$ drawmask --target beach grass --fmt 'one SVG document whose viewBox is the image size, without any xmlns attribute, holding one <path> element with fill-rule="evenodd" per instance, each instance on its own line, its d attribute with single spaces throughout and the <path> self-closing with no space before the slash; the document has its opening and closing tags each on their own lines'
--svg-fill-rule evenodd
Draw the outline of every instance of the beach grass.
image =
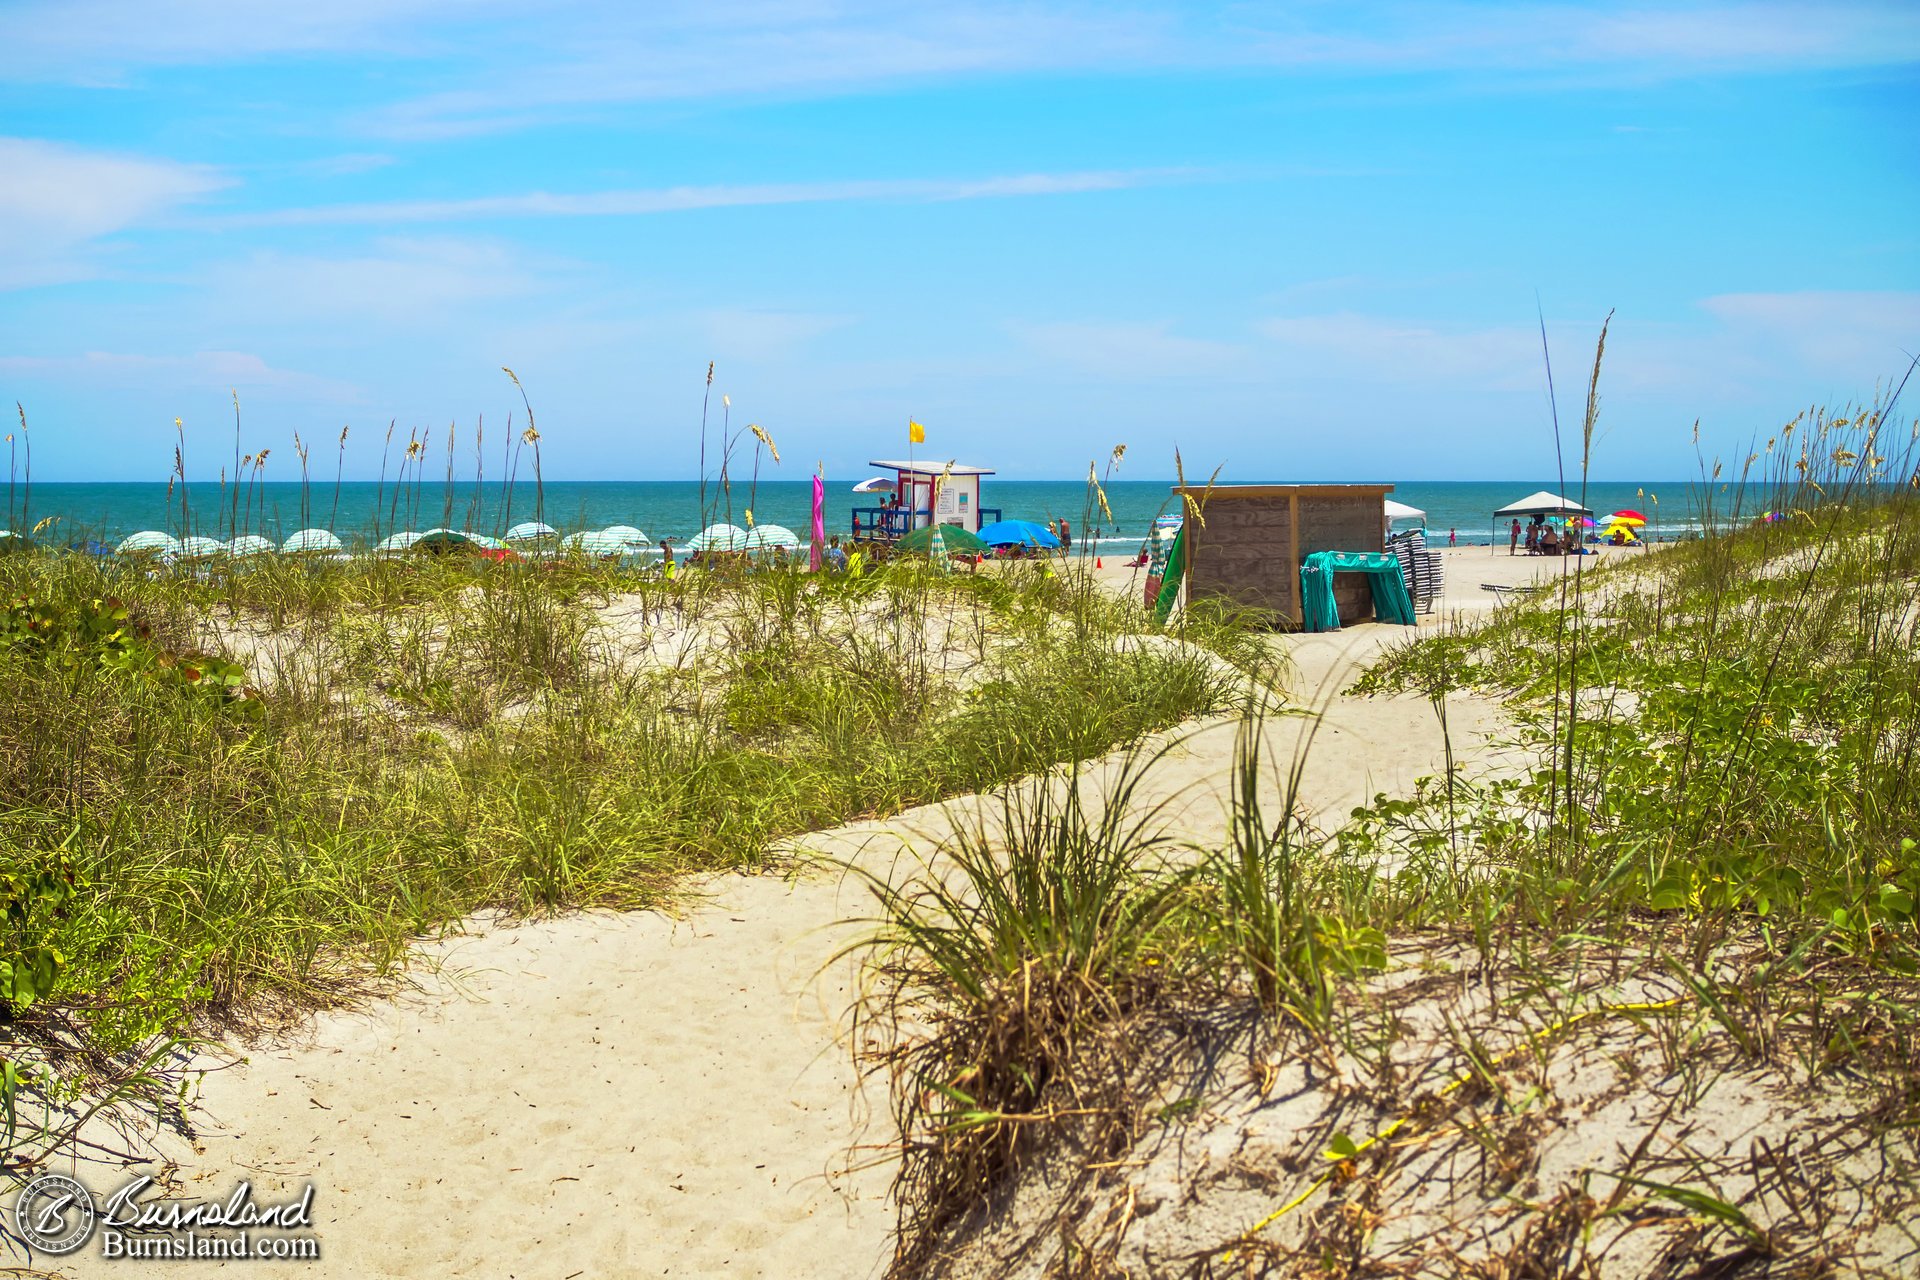
<svg viewBox="0 0 1920 1280">
<path fill-rule="evenodd" d="M 7 1009 L 19 1062 L 41 1061 L 36 1081 L 9 1086 L 8 1099 L 55 1096 L 60 1070 L 33 1046 L 56 1032 L 100 1055 L 131 1054 L 202 1028 L 266 1022 L 364 996 L 395 970 L 416 940 L 490 910 L 522 915 L 578 907 L 673 907 L 689 874 L 776 865 L 783 841 L 800 833 L 988 787 L 1229 705 L 1246 676 L 1231 664 L 1233 626 L 1198 622 L 1187 637 L 1147 636 L 1141 618 L 1041 570 L 974 577 L 907 561 L 847 575 L 808 575 L 782 568 L 642 573 L 579 558 L 499 564 L 460 556 L 307 561 L 275 556 L 187 571 L 55 552 L 0 556 L 0 796 L 0 868 L 12 907 L 0 962 L 19 976 Z"/>
<path fill-rule="evenodd" d="M 914 1275 L 963 1255 L 969 1235 L 1018 1217 L 1016 1192 L 1037 1182 L 1049 1190 L 1016 1247 L 1070 1274 L 1118 1274 L 1132 1200 L 1102 1200 L 1149 1158 L 1156 1116 L 1203 1104 L 1179 1092 L 1220 1055 L 1223 1020 L 1265 1091 L 1290 1062 L 1299 1088 L 1367 1099 L 1365 1128 L 1341 1102 L 1301 1133 L 1295 1160 L 1335 1162 L 1277 1183 L 1267 1216 L 1185 1241 L 1191 1255 L 1237 1274 L 1643 1274 L 1605 1258 L 1621 1239 L 1667 1214 L 1660 1274 L 1900 1272 L 1916 1255 L 1898 1242 L 1920 1201 L 1920 763 L 1920 510 L 1909 431 L 1881 405 L 1797 418 L 1733 474 L 1704 465 L 1696 503 L 1717 529 L 1705 538 L 1565 577 L 1556 589 L 1397 645 L 1350 692 L 1498 696 L 1513 723 L 1509 748 L 1534 764 L 1502 778 L 1450 772 L 1316 830 L 1294 816 L 1302 760 L 1261 760 L 1266 705 L 1246 703 L 1225 841 L 1174 851 L 1146 813 L 1127 825 L 1084 817 L 1128 808 L 1138 775 L 1125 768 L 1102 801 L 1063 803 L 1047 790 L 1022 793 L 999 848 L 967 835 L 905 883 L 878 886 L 869 1017 L 896 1030 L 885 1057 L 904 1143 L 898 1183 L 902 1236 L 893 1274 Z M 1533 1185 L 1546 1136 L 1540 1100 L 1571 1084 L 1561 1065 L 1579 1045 L 1613 1063 L 1608 1089 L 1643 1100 L 1624 1148 L 1596 1149 L 1574 1185 Z M 1785 1132 L 1724 1151 L 1683 1117 L 1757 1088 L 1802 1108 Z M 1466 1184 L 1409 1182 L 1402 1151 L 1431 1171 L 1449 1150 L 1483 1170 Z"/>
</svg>

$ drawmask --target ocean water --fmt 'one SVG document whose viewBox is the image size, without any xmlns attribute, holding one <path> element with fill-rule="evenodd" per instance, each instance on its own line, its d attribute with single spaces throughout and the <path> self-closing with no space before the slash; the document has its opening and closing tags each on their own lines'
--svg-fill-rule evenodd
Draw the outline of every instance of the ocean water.
<svg viewBox="0 0 1920 1280">
<path fill-rule="evenodd" d="M 445 526 L 498 535 L 514 522 L 541 518 L 565 532 L 624 524 L 682 543 L 701 528 L 701 486 L 685 481 L 549 481 L 540 492 L 525 481 L 515 486 L 429 483 L 404 489 L 368 482 L 320 483 L 267 482 L 236 492 L 209 482 L 173 489 L 162 483 L 44 483 L 10 491 L 11 518 L 0 523 L 22 531 L 51 516 L 56 519 L 36 540 L 77 546 L 90 539 L 111 542 L 141 529 L 227 538 L 236 533 L 259 533 L 278 541 L 304 527 L 330 528 L 351 544 L 370 544 L 392 532 Z M 1137 548 L 1157 515 L 1178 513 L 1169 481 L 1116 481 L 1106 487 L 1111 520 L 1093 508 L 1085 481 L 1002 481 L 989 476 L 982 483 L 981 506 L 1008 519 L 1069 520 L 1077 547 L 1108 554 Z M 1395 482 L 1392 499 L 1425 510 L 1429 537 L 1443 542 L 1453 530 L 1462 545 L 1504 541 L 1507 533 L 1493 529 L 1491 511 L 1541 489 L 1557 490 L 1551 479 L 1489 482 Z M 1600 514 L 1629 507 L 1649 516 L 1651 536 L 1669 538 L 1696 529 L 1694 482 L 1590 483 L 1585 504 Z M 705 502 L 715 518 L 745 525 L 749 509 L 756 523 L 785 525 L 804 538 L 809 524 L 810 480 L 737 485 L 723 498 L 709 484 Z M 853 495 L 850 482 L 830 481 L 826 488 L 827 532 L 848 534 L 853 508 L 874 506 L 883 495 Z"/>
</svg>

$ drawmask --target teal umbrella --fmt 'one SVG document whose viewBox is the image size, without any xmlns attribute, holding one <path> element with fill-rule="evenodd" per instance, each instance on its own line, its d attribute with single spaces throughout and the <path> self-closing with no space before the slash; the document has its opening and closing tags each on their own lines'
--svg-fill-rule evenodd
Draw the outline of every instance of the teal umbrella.
<svg viewBox="0 0 1920 1280">
<path fill-rule="evenodd" d="M 435 552 L 470 551 L 478 549 L 503 550 L 506 544 L 497 539 L 484 535 L 445 528 L 434 528 L 419 535 L 412 545 L 417 549 Z"/>
<path fill-rule="evenodd" d="M 972 533 L 957 525 L 934 525 L 912 531 L 901 538 L 895 545 L 898 550 L 943 556 L 951 554 L 972 554 L 984 551 L 986 544 Z M 932 548 L 937 539 L 941 549 L 937 553 Z"/>
<path fill-rule="evenodd" d="M 620 540 L 628 551 L 644 550 L 653 547 L 654 543 L 645 532 L 631 525 L 617 524 L 598 531 L 603 537 Z"/>
<path fill-rule="evenodd" d="M 758 525 L 747 532 L 745 548 L 751 551 L 796 550 L 800 544 L 798 536 L 790 530 L 776 524 Z"/>
<path fill-rule="evenodd" d="M 285 554 L 326 553 L 338 553 L 345 550 L 341 540 L 329 530 L 316 528 L 302 529 L 288 537 L 279 549 Z"/>
<path fill-rule="evenodd" d="M 115 548 L 115 553 L 120 555 L 153 554 L 176 554 L 180 548 L 178 540 L 163 532 L 149 530 L 135 533 L 122 540 Z"/>
<path fill-rule="evenodd" d="M 615 529 L 582 532 L 570 535 L 561 544 L 569 550 L 577 550 L 584 554 L 595 557 L 624 555 L 635 549 L 626 536 Z"/>
<path fill-rule="evenodd" d="M 689 552 L 734 552 L 748 549 L 748 531 L 730 523 L 722 523 L 709 526 L 693 537 L 687 544 Z"/>
<path fill-rule="evenodd" d="M 185 560 L 199 560 L 210 559 L 226 555 L 228 551 L 226 544 L 217 539 L 201 536 L 191 536 L 179 541 L 177 552 L 179 558 Z"/>
</svg>

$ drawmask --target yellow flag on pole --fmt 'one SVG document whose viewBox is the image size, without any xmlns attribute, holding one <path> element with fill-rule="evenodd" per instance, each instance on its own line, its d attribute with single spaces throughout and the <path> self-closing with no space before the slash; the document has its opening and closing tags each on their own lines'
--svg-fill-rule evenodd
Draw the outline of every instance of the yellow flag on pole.
<svg viewBox="0 0 1920 1280">
<path fill-rule="evenodd" d="M 910 419 L 909 424 L 909 442 L 915 444 L 922 444 L 925 440 L 925 429 L 923 425 Z"/>
</svg>

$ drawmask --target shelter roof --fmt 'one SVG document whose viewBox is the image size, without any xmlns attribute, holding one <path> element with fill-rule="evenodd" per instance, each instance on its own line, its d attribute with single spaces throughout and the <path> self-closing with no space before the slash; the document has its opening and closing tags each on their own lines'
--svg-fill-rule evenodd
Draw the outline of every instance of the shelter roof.
<svg viewBox="0 0 1920 1280">
<path fill-rule="evenodd" d="M 866 465 L 921 476 L 939 477 L 943 474 L 959 476 L 977 476 L 996 474 L 992 468 L 955 464 L 950 466 L 943 462 L 888 460 L 870 460 Z"/>
<path fill-rule="evenodd" d="M 1565 514 L 1592 515 L 1591 510 L 1563 496 L 1541 490 L 1494 512 L 1495 518 L 1539 514 Z"/>
<path fill-rule="evenodd" d="M 1201 485 L 1174 486 L 1172 492 L 1210 501 L 1226 499 L 1283 497 L 1287 495 L 1333 497 L 1384 496 L 1395 488 L 1390 484 L 1287 484 Z"/>
</svg>

